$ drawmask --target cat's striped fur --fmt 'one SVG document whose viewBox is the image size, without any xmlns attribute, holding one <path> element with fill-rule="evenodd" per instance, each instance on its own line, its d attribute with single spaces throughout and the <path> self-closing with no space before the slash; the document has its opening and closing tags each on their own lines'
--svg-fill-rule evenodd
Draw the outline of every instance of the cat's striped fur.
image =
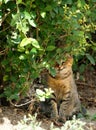
<svg viewBox="0 0 96 130">
<path fill-rule="evenodd" d="M 73 59 L 71 56 L 66 62 L 61 65 L 63 66 L 57 67 L 56 68 L 57 72 L 55 77 L 52 77 L 49 73 L 47 76 L 47 81 L 48 87 L 52 89 L 54 92 L 53 96 L 52 94 L 51 103 L 51 108 L 52 106 L 51 113 L 51 117 L 52 119 L 56 119 L 56 120 L 58 119 L 62 121 L 63 121 L 67 120 L 65 119 L 73 115 L 73 113 L 78 112 L 80 109 L 80 105 L 81 107 L 80 101 L 78 95 L 77 89 L 74 79 L 72 69 Z"/>
</svg>

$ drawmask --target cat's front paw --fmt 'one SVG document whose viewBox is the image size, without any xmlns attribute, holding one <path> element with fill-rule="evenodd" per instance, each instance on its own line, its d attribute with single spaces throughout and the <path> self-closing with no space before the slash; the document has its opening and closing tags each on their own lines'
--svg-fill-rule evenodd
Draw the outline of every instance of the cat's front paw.
<svg viewBox="0 0 96 130">
<path fill-rule="evenodd" d="M 57 127 L 63 126 L 63 122 L 60 122 L 59 119 L 51 119 L 51 121 L 55 124 L 53 125 L 59 126 Z"/>
<path fill-rule="evenodd" d="M 58 121 L 64 123 L 66 122 L 66 117 L 59 117 Z"/>
</svg>

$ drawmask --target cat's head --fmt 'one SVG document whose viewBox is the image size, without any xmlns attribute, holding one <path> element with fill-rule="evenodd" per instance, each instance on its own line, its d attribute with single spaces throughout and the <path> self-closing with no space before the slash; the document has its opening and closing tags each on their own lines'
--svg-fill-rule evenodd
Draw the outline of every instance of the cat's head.
<svg viewBox="0 0 96 130">
<path fill-rule="evenodd" d="M 56 74 L 55 78 L 60 78 L 58 79 L 62 78 L 66 77 L 66 76 L 71 74 L 72 72 L 73 58 L 73 56 L 72 58 L 71 56 L 67 58 L 65 62 L 62 62 L 59 66 L 58 64 L 55 66 Z"/>
<path fill-rule="evenodd" d="M 59 71 L 62 70 L 64 69 L 62 68 L 68 67 L 72 67 L 73 63 L 73 57 L 72 56 L 68 56 L 65 61 L 61 61 L 60 65 L 59 63 L 58 65 L 56 62 L 55 69 Z"/>
<path fill-rule="evenodd" d="M 48 74 L 52 77 L 54 78 L 61 79 L 65 77 L 67 75 L 65 74 L 72 73 L 73 57 L 71 56 L 67 56 L 66 60 L 64 61 L 59 62 L 61 63 L 56 63 L 54 67 L 56 71 L 56 75 L 52 76 L 50 73 L 49 71 L 48 73 L 48 70 L 41 71 L 43 72 L 40 74 L 44 75 L 44 77 L 47 77 L 47 74 Z M 45 74 L 46 74 L 46 75 L 45 75 Z"/>
</svg>

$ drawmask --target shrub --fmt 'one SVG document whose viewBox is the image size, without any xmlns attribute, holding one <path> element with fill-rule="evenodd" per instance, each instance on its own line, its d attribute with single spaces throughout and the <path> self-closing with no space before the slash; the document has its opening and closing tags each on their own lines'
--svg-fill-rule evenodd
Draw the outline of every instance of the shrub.
<svg viewBox="0 0 96 130">
<path fill-rule="evenodd" d="M 0 27 L 1 25 L 0 38 L 0 66 L 1 71 L 0 73 L 1 77 L 0 79 L 1 83 L 4 87 L 4 91 L 0 96 L 5 96 L 9 100 L 15 99 L 16 100 L 25 95 L 31 84 L 34 79 L 38 77 L 41 71 L 45 68 L 49 70 L 52 75 L 56 74 L 53 67 L 55 63 L 66 59 L 66 54 L 70 54 L 74 56 L 76 60 L 86 57 L 86 60 L 90 61 L 95 66 L 96 58 L 95 52 L 96 50 L 96 44 L 94 38 L 96 26 L 95 24 L 96 20 L 95 13 L 96 15 L 95 5 L 96 7 L 96 0 L 87 1 L 83 0 L 84 1 L 76 0 L 78 1 L 72 0 L 65 1 L 55 0 L 48 0 L 50 1 L 42 0 L 34 0 L 30 1 L 30 0 L 25 1 L 19 0 L 14 1 L 12 0 L 1 0 L 0 3 L 1 7 L 0 8 Z"/>
<path fill-rule="evenodd" d="M 18 126 L 17 129 L 18 130 L 19 129 L 20 130 L 24 129 L 25 130 L 44 130 L 46 129 L 42 128 L 42 123 L 41 122 L 37 122 L 36 117 L 36 115 L 34 116 L 29 115 L 28 117 L 25 116 L 23 120 L 19 122 L 17 126 Z M 53 123 L 51 123 L 50 127 L 49 125 L 50 129 L 51 130 L 76 130 L 74 129 L 79 130 L 84 130 L 84 127 L 86 123 L 82 121 L 80 121 L 80 120 L 75 118 L 75 117 L 74 115 L 73 120 L 67 121 L 66 122 L 62 127 L 58 128 L 53 125 Z"/>
</svg>

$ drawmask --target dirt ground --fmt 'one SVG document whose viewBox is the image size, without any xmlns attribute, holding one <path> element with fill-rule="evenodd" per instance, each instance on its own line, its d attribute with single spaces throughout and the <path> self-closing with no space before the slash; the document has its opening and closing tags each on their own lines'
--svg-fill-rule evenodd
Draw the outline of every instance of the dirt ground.
<svg viewBox="0 0 96 130">
<path fill-rule="evenodd" d="M 94 72 L 88 72 L 87 70 L 88 73 L 85 72 L 84 77 L 85 77 L 83 81 L 77 80 L 76 79 L 76 83 L 78 87 L 78 92 L 80 96 L 80 99 L 82 103 L 85 107 L 87 109 L 88 117 L 89 118 L 85 118 L 83 119 L 86 123 L 87 121 L 87 128 L 89 128 L 85 130 L 96 130 L 96 72 L 92 71 Z M 24 115 L 28 115 L 28 111 L 26 110 L 22 110 L 24 109 L 17 108 L 10 106 L 2 106 L 1 104 L 0 109 L 0 130 L 20 130 L 16 127 L 19 120 L 23 119 Z M 38 120 L 42 121 L 42 124 L 41 124 L 44 129 L 45 127 L 45 130 L 49 130 L 49 127 L 51 123 L 50 119 L 44 118 L 46 119 L 42 118 L 44 119 Z"/>
</svg>

